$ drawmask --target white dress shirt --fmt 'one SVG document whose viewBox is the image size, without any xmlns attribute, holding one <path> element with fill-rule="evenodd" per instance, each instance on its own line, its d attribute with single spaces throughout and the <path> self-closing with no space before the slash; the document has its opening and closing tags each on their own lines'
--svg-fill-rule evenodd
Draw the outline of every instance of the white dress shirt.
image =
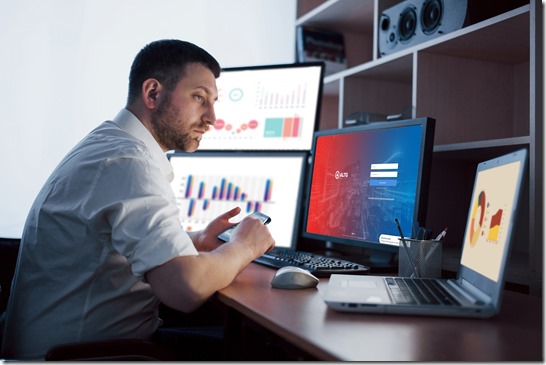
<svg viewBox="0 0 546 365">
<path fill-rule="evenodd" d="M 158 300 L 144 280 L 145 272 L 177 256 L 197 255 L 197 251 L 187 233 L 181 229 L 176 201 L 169 183 L 173 178 L 171 165 L 160 147 L 149 132 L 133 114 L 124 109 L 111 121 L 104 122 L 87 136 L 62 160 L 39 193 L 28 215 L 22 239 L 20 253 L 7 314 L 3 348 L 4 357 L 26 359 L 43 358 L 47 349 L 56 344 L 108 338 L 148 338 L 158 327 Z"/>
</svg>

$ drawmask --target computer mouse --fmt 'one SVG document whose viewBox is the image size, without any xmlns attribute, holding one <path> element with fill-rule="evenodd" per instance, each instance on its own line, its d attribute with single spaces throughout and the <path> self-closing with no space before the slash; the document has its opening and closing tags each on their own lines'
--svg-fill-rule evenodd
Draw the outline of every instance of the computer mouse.
<svg viewBox="0 0 546 365">
<path fill-rule="evenodd" d="M 272 279 L 271 284 L 272 288 L 287 289 L 303 289 L 316 287 L 319 283 L 319 279 L 313 275 L 310 271 L 297 267 L 293 266 L 288 266 L 279 268 Z"/>
</svg>

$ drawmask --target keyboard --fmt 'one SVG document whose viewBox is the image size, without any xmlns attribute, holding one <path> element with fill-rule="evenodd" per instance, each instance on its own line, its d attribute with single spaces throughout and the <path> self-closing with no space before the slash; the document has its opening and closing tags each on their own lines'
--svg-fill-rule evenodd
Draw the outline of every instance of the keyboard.
<svg viewBox="0 0 546 365">
<path fill-rule="evenodd" d="M 287 266 L 295 266 L 309 271 L 317 277 L 328 277 L 332 274 L 365 274 L 369 272 L 369 267 L 349 261 L 337 258 L 330 257 L 318 254 L 295 250 L 290 248 L 280 247 L 275 247 L 271 250 L 253 261 L 257 263 L 277 269 Z"/>
<path fill-rule="evenodd" d="M 434 280 L 425 278 L 421 279 L 403 278 L 395 277 L 393 278 L 386 278 L 387 286 L 392 295 L 393 300 L 397 303 L 402 304 L 430 304 L 454 306 L 459 305 L 458 301 L 451 295 L 440 285 Z"/>
</svg>

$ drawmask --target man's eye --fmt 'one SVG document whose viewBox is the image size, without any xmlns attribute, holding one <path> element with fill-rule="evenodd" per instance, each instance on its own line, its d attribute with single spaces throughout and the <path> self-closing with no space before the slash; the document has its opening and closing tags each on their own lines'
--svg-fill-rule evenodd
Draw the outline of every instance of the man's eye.
<svg viewBox="0 0 546 365">
<path fill-rule="evenodd" d="M 200 101 L 204 100 L 204 97 L 200 95 L 195 95 L 195 98 Z"/>
</svg>

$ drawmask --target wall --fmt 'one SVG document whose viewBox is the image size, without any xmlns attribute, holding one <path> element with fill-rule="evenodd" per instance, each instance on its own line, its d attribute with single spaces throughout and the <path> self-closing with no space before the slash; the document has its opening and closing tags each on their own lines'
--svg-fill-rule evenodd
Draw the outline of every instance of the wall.
<svg viewBox="0 0 546 365">
<path fill-rule="evenodd" d="M 295 0 L 153 0 L 0 0 L 0 43 L 3 49 L 0 59 L 0 97 L 3 113 L 0 123 L 0 237 L 20 237 L 26 215 L 38 191 L 56 165 L 74 144 L 103 120 L 112 119 L 125 104 L 129 67 L 136 53 L 150 41 L 163 38 L 178 38 L 193 42 L 206 49 L 217 58 L 223 67 L 295 62 Z"/>
</svg>

